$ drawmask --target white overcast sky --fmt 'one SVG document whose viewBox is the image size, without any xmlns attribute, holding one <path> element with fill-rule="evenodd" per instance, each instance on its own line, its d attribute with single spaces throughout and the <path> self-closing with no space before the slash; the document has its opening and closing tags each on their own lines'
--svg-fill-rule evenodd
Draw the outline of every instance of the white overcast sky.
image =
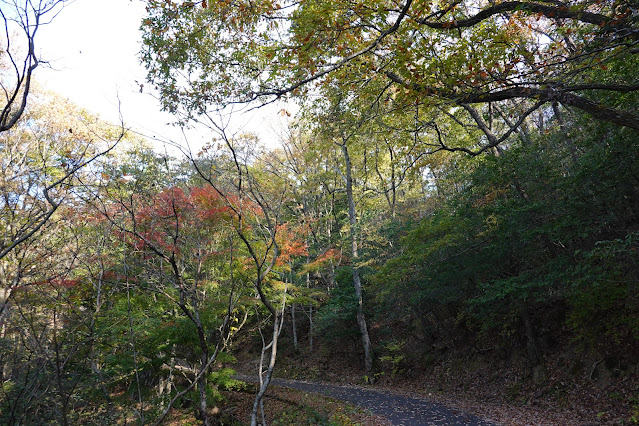
<svg viewBox="0 0 639 426">
<path fill-rule="evenodd" d="M 107 120 L 117 122 L 119 117 L 118 102 L 126 125 L 148 136 L 156 136 L 159 140 L 168 137 L 176 141 L 180 140 L 181 132 L 173 126 L 165 126 L 173 120 L 169 114 L 161 112 L 159 103 L 149 92 L 145 79 L 146 71 L 138 62 L 141 39 L 140 24 L 145 12 L 145 3 L 140 0 L 77 0 L 66 6 L 50 24 L 41 28 L 36 43 L 41 56 L 50 62 L 51 69 L 40 68 L 36 76 L 40 84 L 70 99 L 74 102 Z M 282 118 L 277 114 L 279 106 L 237 116 L 234 120 L 234 127 L 241 127 L 257 133 L 270 147 L 277 143 L 272 129 L 282 125 Z M 209 133 L 198 132 L 189 134 L 189 142 L 197 147 L 210 139 Z M 140 84 L 144 84 L 144 91 L 140 94 Z"/>
</svg>

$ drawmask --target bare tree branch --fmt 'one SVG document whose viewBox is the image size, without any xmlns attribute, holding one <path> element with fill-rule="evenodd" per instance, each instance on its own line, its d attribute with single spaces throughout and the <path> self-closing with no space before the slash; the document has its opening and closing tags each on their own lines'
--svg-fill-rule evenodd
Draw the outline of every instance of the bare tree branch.
<svg viewBox="0 0 639 426">
<path fill-rule="evenodd" d="M 608 16 L 585 11 L 575 11 L 564 5 L 549 5 L 518 1 L 511 1 L 493 5 L 466 19 L 449 21 L 450 22 L 431 21 L 424 19 L 418 20 L 419 23 L 434 29 L 454 29 L 471 27 L 493 16 L 507 12 L 513 12 L 520 11 L 532 13 L 538 13 L 552 19 L 571 19 L 596 25 L 604 25 L 612 21 Z"/>
<path fill-rule="evenodd" d="M 40 65 L 40 60 L 36 54 L 35 47 L 36 35 L 40 27 L 48 22 L 43 22 L 43 18 L 51 14 L 55 16 L 68 0 L 53 0 L 25 1 L 23 5 L 16 1 L 1 0 L 0 15 L 4 24 L 5 49 L 0 50 L 0 55 L 6 55 L 11 68 L 14 73 L 13 77 L 14 81 L 9 83 L 11 88 L 6 87 L 4 83 L 0 81 L 4 94 L 3 106 L 0 111 L 0 133 L 9 130 L 16 124 L 26 109 L 27 101 L 31 88 L 33 71 Z M 11 32 L 12 23 L 19 27 L 26 39 L 27 52 L 20 62 L 16 57 L 16 53 L 12 45 Z"/>
</svg>

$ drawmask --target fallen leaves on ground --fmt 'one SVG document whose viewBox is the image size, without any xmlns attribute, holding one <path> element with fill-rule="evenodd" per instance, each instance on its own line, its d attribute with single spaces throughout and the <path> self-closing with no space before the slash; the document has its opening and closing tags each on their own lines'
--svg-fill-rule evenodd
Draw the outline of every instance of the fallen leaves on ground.
<svg viewBox="0 0 639 426">
<path fill-rule="evenodd" d="M 320 395 L 289 389 L 271 386 L 266 393 L 264 400 L 265 415 L 267 424 L 288 425 L 305 425 L 327 424 L 344 425 L 379 426 L 387 426 L 392 425 L 382 417 L 374 415 L 344 402 Z M 228 420 L 232 419 L 242 424 L 249 424 L 255 393 L 250 386 L 247 391 L 228 391 L 222 392 L 227 399 L 226 409 L 220 414 Z"/>
</svg>

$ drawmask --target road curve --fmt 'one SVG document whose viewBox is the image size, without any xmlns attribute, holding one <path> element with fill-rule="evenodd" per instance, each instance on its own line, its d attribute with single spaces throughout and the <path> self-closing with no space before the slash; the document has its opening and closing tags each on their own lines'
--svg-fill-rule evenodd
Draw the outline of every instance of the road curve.
<svg viewBox="0 0 639 426">
<path fill-rule="evenodd" d="M 474 426 L 495 426 L 495 423 L 480 418 L 426 399 L 407 396 L 390 391 L 352 386 L 341 386 L 293 380 L 274 378 L 271 383 L 272 385 L 296 389 L 302 391 L 320 394 L 351 403 L 384 417 L 397 426 L 437 425 Z M 243 376 L 238 379 L 254 382 L 255 378 Z"/>
</svg>

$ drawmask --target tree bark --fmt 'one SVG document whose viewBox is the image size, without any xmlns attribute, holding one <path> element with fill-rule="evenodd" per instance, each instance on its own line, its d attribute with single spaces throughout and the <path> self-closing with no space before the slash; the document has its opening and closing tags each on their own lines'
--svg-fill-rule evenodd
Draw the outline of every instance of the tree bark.
<svg viewBox="0 0 639 426">
<path fill-rule="evenodd" d="M 523 86 L 511 87 L 495 91 L 458 93 L 456 91 L 409 82 L 393 72 L 388 71 L 384 74 L 393 82 L 415 91 L 424 96 L 432 96 L 450 100 L 459 105 L 494 102 L 516 99 L 525 99 L 538 100 L 539 106 L 546 102 L 558 102 L 564 105 L 576 108 L 598 120 L 605 121 L 621 126 L 639 130 L 639 116 L 634 113 L 614 109 L 598 103 L 575 93 L 581 91 L 590 91 L 628 93 L 639 90 L 639 85 L 584 85 L 568 87 L 561 87 L 560 83 L 556 83 L 557 89 L 548 83 L 546 88 L 539 88 L 535 86 Z"/>
<path fill-rule="evenodd" d="M 536 336 L 528 308 L 522 304 L 521 309 L 521 314 L 520 314 L 524 328 L 526 339 L 527 356 L 532 366 L 535 367 L 541 363 L 541 359 L 540 350 L 539 346 L 537 342 Z"/>
<path fill-rule="evenodd" d="M 296 322 L 296 314 L 295 316 L 296 309 L 296 305 L 292 303 L 291 310 L 292 332 L 294 350 L 296 354 L 297 353 L 299 352 L 298 341 Z"/>
<path fill-rule="evenodd" d="M 311 355 L 313 352 L 313 332 L 314 334 L 313 326 L 314 328 L 313 321 L 313 306 L 312 303 L 309 307 L 309 316 L 308 314 L 309 322 L 309 351 Z"/>
<path fill-rule="evenodd" d="M 569 19 L 602 26 L 610 22 L 611 18 L 600 14 L 584 11 L 575 11 L 563 5 L 553 5 L 515 1 L 510 1 L 491 6 L 464 20 L 444 21 L 430 21 L 427 19 L 418 20 L 419 23 L 433 29 L 450 29 L 467 28 L 472 27 L 489 18 L 496 15 L 504 14 L 508 12 L 524 12 L 540 14 L 553 19 Z"/>
<path fill-rule="evenodd" d="M 260 380 L 260 388 L 255 398 L 251 415 L 251 426 L 257 426 L 258 411 L 260 408 L 262 399 L 270 383 L 274 369 L 276 361 L 278 340 L 280 332 L 280 314 L 274 316 L 273 321 L 273 339 L 270 345 L 269 345 L 271 349 L 269 363 L 266 374 L 263 380 Z M 260 379 L 263 372 L 260 370 Z M 268 345 L 265 349 L 264 350 L 268 349 Z"/>
<path fill-rule="evenodd" d="M 363 309 L 363 302 L 362 289 L 359 270 L 357 263 L 358 259 L 357 228 L 357 222 L 355 205 L 353 193 L 352 164 L 346 143 L 341 145 L 345 163 L 346 173 L 346 190 L 347 194 L 351 244 L 353 283 L 357 299 L 357 321 L 361 335 L 362 344 L 364 351 L 365 375 L 365 381 L 370 381 L 370 374 L 372 370 L 372 358 L 370 352 L 370 339 Z"/>
</svg>

